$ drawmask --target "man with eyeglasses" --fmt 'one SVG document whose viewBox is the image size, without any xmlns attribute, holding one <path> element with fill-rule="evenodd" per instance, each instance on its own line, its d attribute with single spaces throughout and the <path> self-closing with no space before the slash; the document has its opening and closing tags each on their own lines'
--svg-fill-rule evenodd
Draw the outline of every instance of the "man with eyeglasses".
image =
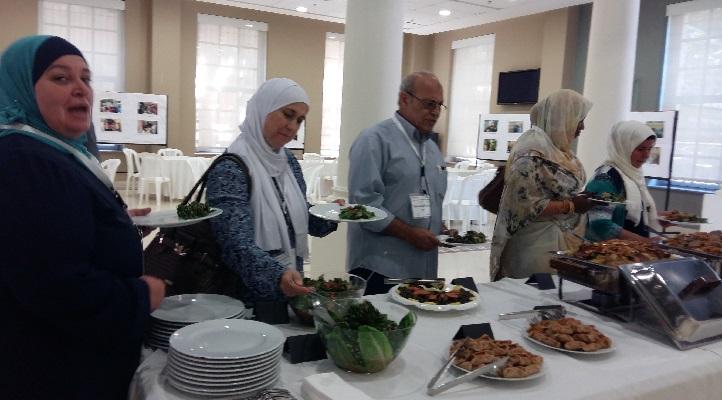
<svg viewBox="0 0 722 400">
<path fill-rule="evenodd" d="M 369 205 L 387 211 L 388 217 L 379 221 L 349 225 L 347 263 L 350 272 L 368 279 L 366 294 L 385 293 L 390 286 L 383 283 L 384 277 L 401 278 L 435 278 L 437 274 L 439 235 L 442 222 L 442 203 L 446 188 L 446 173 L 444 161 L 438 146 L 431 138 L 436 134 L 432 130 L 442 111 L 446 109 L 443 103 L 443 89 L 437 77 L 430 72 L 414 72 L 402 80 L 398 97 L 398 110 L 392 117 L 364 130 L 353 143 L 349 153 L 350 163 L 348 184 L 349 202 Z"/>
</svg>

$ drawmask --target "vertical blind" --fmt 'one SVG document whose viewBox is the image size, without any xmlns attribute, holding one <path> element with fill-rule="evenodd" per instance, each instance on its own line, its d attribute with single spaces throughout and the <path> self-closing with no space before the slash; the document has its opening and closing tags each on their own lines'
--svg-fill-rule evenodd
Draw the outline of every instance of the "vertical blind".
<svg viewBox="0 0 722 400">
<path fill-rule="evenodd" d="M 124 91 L 124 2 L 119 0 L 108 0 L 86 1 L 80 0 L 50 1 L 42 0 L 39 4 L 39 33 L 61 37 L 72 43 L 81 50 L 92 72 L 92 86 L 95 91 Z"/>
<path fill-rule="evenodd" d="M 245 119 L 246 103 L 265 79 L 266 71 L 266 38 L 267 24 L 258 22 L 209 15 L 198 14 L 198 23 L 195 87 L 196 113 L 196 150 L 200 152 L 222 152 L 239 133 L 238 125 Z"/>
<path fill-rule="evenodd" d="M 722 0 L 699 0 L 674 4 L 667 7 L 668 27 L 661 101 L 664 110 L 679 110 L 673 169 L 673 178 L 722 182 Z"/>
<path fill-rule="evenodd" d="M 482 36 L 452 42 L 453 60 L 449 106 L 449 123 L 447 149 L 447 156 L 476 157 L 476 149 L 480 114 L 490 113 L 490 103 L 495 34 Z"/>
<path fill-rule="evenodd" d="M 344 35 L 333 33 L 326 34 L 323 86 L 322 127 L 321 138 L 321 147 L 320 152 L 322 156 L 338 157 L 339 153 L 343 76 L 344 46 Z"/>
</svg>

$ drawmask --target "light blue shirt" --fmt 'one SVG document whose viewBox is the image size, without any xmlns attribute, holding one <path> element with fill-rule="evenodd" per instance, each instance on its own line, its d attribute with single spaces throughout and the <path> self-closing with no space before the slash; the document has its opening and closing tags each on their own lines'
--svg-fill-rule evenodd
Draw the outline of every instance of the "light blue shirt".
<svg viewBox="0 0 722 400">
<path fill-rule="evenodd" d="M 437 277 L 438 250 L 422 251 L 403 240 L 382 233 L 395 217 L 409 225 L 426 228 L 439 235 L 442 219 L 442 205 L 447 183 L 445 165 L 439 148 L 432 140 L 424 139 L 422 144 L 419 139 L 423 136 L 397 112 L 397 117 L 406 132 L 402 132 L 392 118 L 388 119 L 362 131 L 351 147 L 349 157 L 350 161 L 348 182 L 349 202 L 368 205 L 384 210 L 389 215 L 385 219 L 369 223 L 349 224 L 348 235 L 347 269 L 361 267 L 369 269 L 389 277 L 402 278 L 433 278 Z M 413 219 L 409 194 L 422 193 L 425 188 L 430 198 L 431 218 Z M 427 184 L 422 187 L 421 172 L 421 161 L 404 135 L 408 136 L 420 155 L 425 152 L 425 175 Z"/>
</svg>

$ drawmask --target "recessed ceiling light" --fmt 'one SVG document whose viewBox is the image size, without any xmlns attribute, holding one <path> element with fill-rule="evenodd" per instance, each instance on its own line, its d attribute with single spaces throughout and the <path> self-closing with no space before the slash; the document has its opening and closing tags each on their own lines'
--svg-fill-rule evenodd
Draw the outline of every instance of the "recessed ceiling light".
<svg viewBox="0 0 722 400">
<path fill-rule="evenodd" d="M 332 39 L 336 39 L 336 36 L 329 36 L 329 39 L 334 40 Z"/>
<path fill-rule="evenodd" d="M 299 12 L 304 13 L 308 11 L 308 9 L 306 7 L 302 6 L 298 6 L 297 8 L 296 6 L 296 11 Z"/>
<path fill-rule="evenodd" d="M 244 26 L 251 28 L 254 26 L 251 24 L 247 24 Z"/>
<path fill-rule="evenodd" d="M 445 17 L 451 15 L 451 11 L 447 9 L 443 9 L 438 12 L 438 13 L 440 16 L 444 16 Z"/>
</svg>

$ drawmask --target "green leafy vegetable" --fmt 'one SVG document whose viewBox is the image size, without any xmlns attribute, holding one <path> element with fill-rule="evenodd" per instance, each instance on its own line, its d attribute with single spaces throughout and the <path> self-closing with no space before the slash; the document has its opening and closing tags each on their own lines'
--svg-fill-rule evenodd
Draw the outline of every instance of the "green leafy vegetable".
<svg viewBox="0 0 722 400">
<path fill-rule="evenodd" d="M 177 207 L 177 215 L 182 219 L 192 219 L 199 218 L 207 216 L 211 212 L 211 208 L 207 204 L 194 201 L 187 204 L 179 204 Z"/>
<path fill-rule="evenodd" d="M 362 205 L 356 205 L 341 209 L 339 214 L 339 218 L 344 219 L 353 220 L 366 219 L 370 219 L 375 217 L 375 213 L 368 210 Z"/>
</svg>

